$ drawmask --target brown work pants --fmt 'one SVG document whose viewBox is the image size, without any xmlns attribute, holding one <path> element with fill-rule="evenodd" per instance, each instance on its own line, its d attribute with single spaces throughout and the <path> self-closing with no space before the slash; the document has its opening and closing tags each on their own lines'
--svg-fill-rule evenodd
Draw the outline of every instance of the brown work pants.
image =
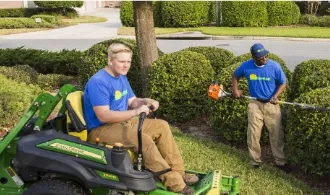
<svg viewBox="0 0 330 195">
<path fill-rule="evenodd" d="M 254 100 L 249 103 L 248 108 L 248 124 L 247 139 L 249 154 L 252 160 L 252 164 L 256 165 L 261 163 L 261 150 L 259 141 L 260 141 L 262 127 L 265 125 L 268 130 L 272 152 L 275 159 L 275 163 L 278 165 L 283 165 L 286 163 L 285 156 L 283 151 L 284 147 L 284 136 L 281 125 L 281 113 L 279 104 L 264 103 Z"/>
<path fill-rule="evenodd" d="M 172 168 L 172 171 L 166 173 L 160 176 L 160 178 L 166 187 L 173 192 L 180 192 L 186 185 L 183 179 L 184 169 L 184 165 L 183 160 L 174 139 L 171 131 L 167 122 L 163 120 L 155 119 L 145 119 L 142 128 L 142 151 L 144 159 L 144 165 L 153 172 L 157 172 L 165 169 Z M 88 141 L 95 142 L 95 138 L 99 138 L 100 142 L 104 142 L 111 144 L 118 142 L 129 145 L 134 145 L 136 150 L 138 147 L 138 143 L 137 130 L 139 119 L 136 117 L 123 122 L 110 124 L 105 124 L 93 130 L 88 137 Z"/>
</svg>

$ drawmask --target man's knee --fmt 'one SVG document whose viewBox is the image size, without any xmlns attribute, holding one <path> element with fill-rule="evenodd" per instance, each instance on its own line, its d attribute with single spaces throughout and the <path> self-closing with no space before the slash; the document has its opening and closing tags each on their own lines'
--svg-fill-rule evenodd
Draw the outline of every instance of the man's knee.
<svg viewBox="0 0 330 195">
<path fill-rule="evenodd" d="M 156 119 L 155 124 L 156 122 L 156 125 L 158 128 L 163 130 L 164 131 L 170 131 L 170 128 L 168 122 L 164 120 L 160 119 Z"/>
</svg>

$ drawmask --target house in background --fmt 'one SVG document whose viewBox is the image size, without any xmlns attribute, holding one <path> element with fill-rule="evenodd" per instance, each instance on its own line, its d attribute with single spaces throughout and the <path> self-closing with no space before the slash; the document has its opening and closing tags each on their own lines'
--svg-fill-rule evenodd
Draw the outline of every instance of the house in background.
<svg viewBox="0 0 330 195">
<path fill-rule="evenodd" d="M 79 11 L 92 11 L 99 8 L 116 8 L 120 7 L 120 1 L 109 1 L 99 0 L 95 0 L 93 1 L 84 1 L 84 5 L 80 8 L 75 8 Z M 20 1 L 0 1 L 0 9 L 3 8 L 35 8 L 36 6 L 33 1 L 27 0 L 24 0 Z"/>
</svg>

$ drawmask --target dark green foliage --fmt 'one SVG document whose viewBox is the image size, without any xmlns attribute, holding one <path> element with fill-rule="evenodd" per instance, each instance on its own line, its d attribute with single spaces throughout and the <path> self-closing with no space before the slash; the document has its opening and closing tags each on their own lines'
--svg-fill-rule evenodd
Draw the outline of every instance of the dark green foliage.
<svg viewBox="0 0 330 195">
<path fill-rule="evenodd" d="M 214 77 L 214 72 L 210 63 L 204 55 L 195 52 L 187 51 L 181 51 L 164 55 L 154 62 L 149 73 L 149 81 L 150 97 L 159 101 L 160 105 L 159 112 L 169 120 L 172 121 L 183 122 L 194 118 L 198 116 L 202 116 L 208 110 L 208 97 L 207 99 L 206 89 L 212 81 Z"/>
<path fill-rule="evenodd" d="M 328 27 L 330 27 L 330 17 L 329 15 L 321 16 L 318 17 L 314 15 L 303 15 L 300 19 L 300 23 L 303 24 L 305 24 L 311 26 Z"/>
<path fill-rule="evenodd" d="M 1 19 L 0 20 L 0 29 L 6 29 L 31 28 L 50 28 L 54 27 L 54 25 L 50 23 L 46 22 L 37 23 L 34 19 L 30 18 L 3 18 Z"/>
<path fill-rule="evenodd" d="M 305 61 L 300 64 L 297 65 L 294 71 L 292 78 L 291 87 L 290 100 L 294 101 L 293 100 L 303 94 L 317 88 L 321 88 L 330 86 L 330 72 L 329 74 L 330 66 L 330 60 L 308 60 L 310 61 Z"/>
<path fill-rule="evenodd" d="M 32 85 L 28 85 L 24 83 L 18 83 L 12 80 L 8 79 L 4 76 L 0 74 L 0 84 L 1 82 L 0 89 L 0 126 L 4 126 L 9 127 L 13 126 L 20 118 L 26 110 L 31 104 L 34 100 L 42 91 L 40 88 Z"/>
<path fill-rule="evenodd" d="M 329 112 L 321 112 L 310 110 L 303 110 L 297 107 L 290 107 L 287 118 L 287 141 L 288 157 L 293 163 L 298 164 L 306 171 L 322 175 L 330 175 L 330 122 L 329 118 L 330 116 Z M 297 97 L 296 102 L 311 104 L 327 107 L 330 108 L 330 88 L 328 87 L 314 90 L 303 94 L 298 98 Z"/>
<path fill-rule="evenodd" d="M 319 9 L 319 13 L 321 16 L 326 15 L 330 15 L 330 3 L 326 2 L 322 2 L 320 7 Z"/>
<path fill-rule="evenodd" d="M 268 4 L 267 8 L 268 14 L 268 24 L 271 26 L 285 26 L 289 25 L 296 24 L 299 22 L 300 14 L 299 6 L 292 1 L 269 1 Z"/>
<path fill-rule="evenodd" d="M 209 21 L 209 14 L 210 2 L 206 1 L 165 1 L 163 2 L 162 3 L 161 10 L 164 27 L 195 27 L 202 26 L 208 23 Z"/>
<path fill-rule="evenodd" d="M 79 8 L 83 6 L 83 1 L 34 1 L 35 4 L 40 7 L 47 8 L 72 8 L 76 7 Z"/>
<path fill-rule="evenodd" d="M 222 4 L 221 10 L 222 14 L 222 24 L 223 26 L 234 27 L 263 27 L 268 25 L 268 23 L 267 2 L 253 1 L 223 1 Z"/>
<path fill-rule="evenodd" d="M 134 26 L 134 22 L 133 9 L 133 2 L 131 1 L 123 1 L 122 3 L 121 1 L 120 14 L 120 19 L 123 26 L 132 27 Z"/>
<path fill-rule="evenodd" d="M 215 1 L 211 1 L 209 5 L 208 20 L 207 26 L 208 25 L 214 25 L 216 22 L 216 3 Z"/>
<path fill-rule="evenodd" d="M 29 65 L 38 72 L 44 74 L 56 74 L 73 75 L 77 75 L 78 66 L 79 66 L 83 63 L 82 56 L 82 52 L 74 50 L 63 50 L 59 52 L 50 52 L 42 50 L 32 49 L 25 49 L 21 47 L 20 48 L 10 49 L 0 49 L 0 66 Z"/>
<path fill-rule="evenodd" d="M 192 47 L 185 49 L 190 51 L 197 52 L 202 54 L 210 61 L 213 68 L 216 74 L 220 73 L 222 69 L 223 68 L 227 67 L 231 61 L 234 57 L 234 54 L 231 52 L 225 49 L 214 47 L 199 46 L 197 47 Z"/>
<path fill-rule="evenodd" d="M 0 18 L 3 17 L 31 17 L 31 16 L 39 13 L 40 11 L 40 9 L 34 8 L 10 8 L 6 9 L 0 9 Z"/>
<path fill-rule="evenodd" d="M 82 87 L 84 86 L 90 77 L 94 75 L 97 71 L 103 68 L 107 65 L 108 53 L 108 47 L 113 43 L 120 43 L 124 44 L 130 48 L 133 52 L 131 67 L 127 75 L 129 81 L 134 92 L 137 97 L 141 96 L 142 92 L 142 85 L 140 75 L 140 66 L 141 68 L 140 62 L 137 51 L 136 41 L 131 39 L 113 39 L 98 43 L 94 45 L 90 48 L 83 53 L 85 53 L 84 62 L 83 64 L 79 66 L 79 81 Z M 163 55 L 161 51 L 159 51 L 159 55 Z"/>
<path fill-rule="evenodd" d="M 154 1 L 153 4 L 153 9 L 154 25 L 156 27 L 163 27 L 162 13 L 161 12 L 162 1 Z"/>
</svg>

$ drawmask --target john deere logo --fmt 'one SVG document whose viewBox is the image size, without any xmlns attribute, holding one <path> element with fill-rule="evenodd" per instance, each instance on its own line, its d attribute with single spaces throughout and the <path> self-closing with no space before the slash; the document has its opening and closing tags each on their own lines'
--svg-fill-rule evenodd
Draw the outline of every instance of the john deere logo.
<svg viewBox="0 0 330 195">
<path fill-rule="evenodd" d="M 127 95 L 128 91 L 127 93 L 127 90 L 123 90 L 125 91 L 121 92 L 118 90 L 116 90 L 115 95 L 115 100 L 119 100 L 120 99 L 124 96 Z"/>
<path fill-rule="evenodd" d="M 104 172 L 102 171 L 96 170 L 96 171 L 101 178 L 109 180 L 118 181 L 119 181 L 119 180 L 118 176 L 113 174 Z"/>
<path fill-rule="evenodd" d="M 259 53 L 265 49 L 258 49 L 257 52 Z"/>
<path fill-rule="evenodd" d="M 251 81 L 256 80 L 261 80 L 270 81 L 270 78 L 268 77 L 259 77 L 255 74 L 250 74 L 250 79 Z"/>
</svg>

